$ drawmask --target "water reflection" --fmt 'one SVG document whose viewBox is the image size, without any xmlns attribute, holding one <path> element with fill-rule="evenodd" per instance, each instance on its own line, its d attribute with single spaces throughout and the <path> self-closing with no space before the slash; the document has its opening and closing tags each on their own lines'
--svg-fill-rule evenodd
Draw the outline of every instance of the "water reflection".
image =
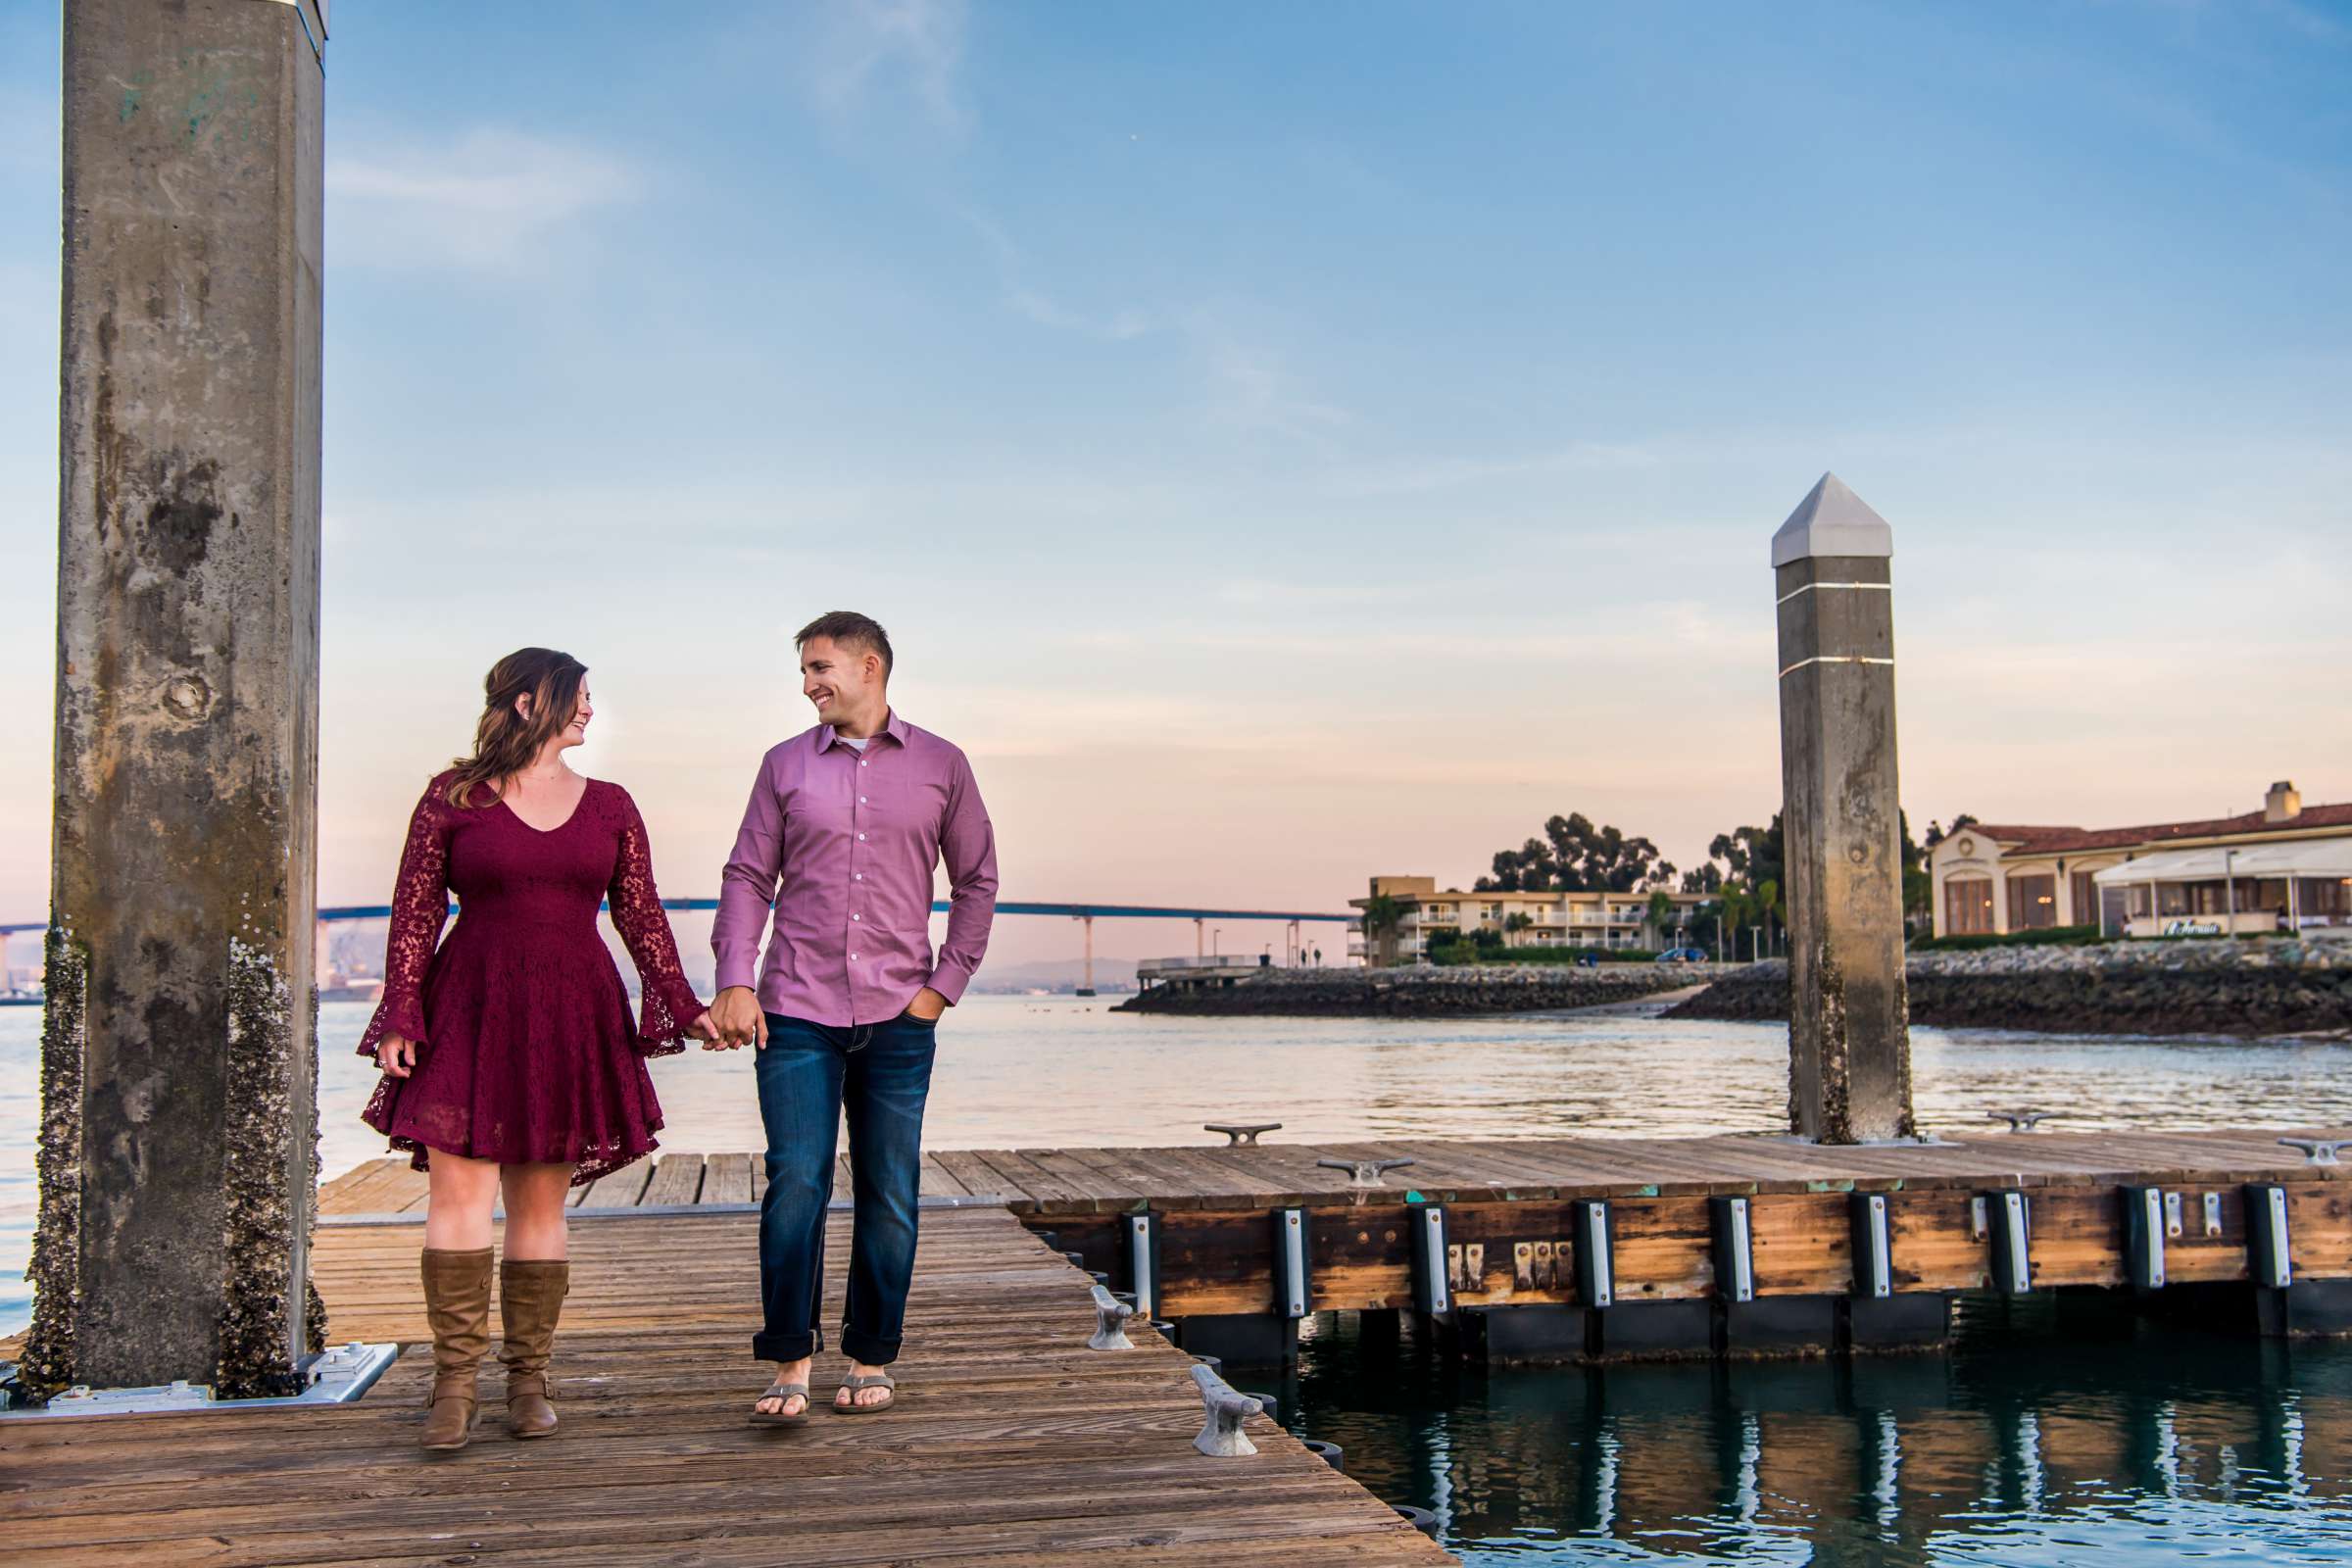
<svg viewBox="0 0 2352 1568">
<path fill-rule="evenodd" d="M 1307 1343 L 1285 1410 L 1296 1430 L 1343 1445 L 1349 1472 L 1382 1497 L 1437 1510 L 1448 1544 L 1473 1563 L 1680 1559 L 1746 1563 L 2139 1563 L 2214 1554 L 2260 1561 L 2341 1560 L 2352 1545 L 2352 1348 L 2226 1340 L 2148 1328 L 2088 1348 L 2017 1323 L 1943 1355 L 1588 1369 L 1477 1370 L 1422 1345 L 1385 1350 L 1343 1314 Z"/>
</svg>

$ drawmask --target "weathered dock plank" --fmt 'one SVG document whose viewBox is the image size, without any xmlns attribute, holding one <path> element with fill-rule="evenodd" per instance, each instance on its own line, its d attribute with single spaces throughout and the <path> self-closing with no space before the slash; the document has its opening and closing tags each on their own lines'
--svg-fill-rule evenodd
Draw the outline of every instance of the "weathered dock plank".
<svg viewBox="0 0 2352 1568">
<path fill-rule="evenodd" d="M 484 1425 L 469 1450 L 436 1461 L 413 1448 L 429 1356 L 415 1347 L 365 1400 L 346 1407 L 0 1423 L 0 1523 L 13 1564 L 114 1565 L 128 1551 L 150 1564 L 517 1563 L 1070 1563 L 1077 1561 L 1413 1564 L 1451 1559 L 1261 1416 L 1248 1425 L 1258 1455 L 1212 1461 L 1190 1448 L 1200 1418 L 1185 1356 L 1145 1333 L 1132 1352 L 1088 1352 L 1086 1281 L 998 1207 L 926 1213 L 908 1320 L 900 1405 L 884 1416 L 840 1421 L 818 1410 L 804 1429 L 752 1429 L 741 1418 L 762 1376 L 748 1350 L 756 1316 L 755 1216 L 605 1218 L 573 1232 L 574 1285 L 553 1372 L 565 1427 L 552 1442 L 519 1446 L 502 1436 L 496 1368 L 484 1379 Z M 415 1275 L 420 1226 L 389 1224 L 323 1228 L 315 1266 L 338 1338 L 420 1340 L 426 1335 Z M 682 1192 L 689 1160 L 705 1193 L 710 1161 L 681 1153 L 666 1190 L 658 1167 L 640 1193 Z M 835 1300 L 849 1245 L 843 1216 L 826 1248 Z M 829 1352 L 818 1366 L 819 1398 L 845 1367 Z"/>
</svg>

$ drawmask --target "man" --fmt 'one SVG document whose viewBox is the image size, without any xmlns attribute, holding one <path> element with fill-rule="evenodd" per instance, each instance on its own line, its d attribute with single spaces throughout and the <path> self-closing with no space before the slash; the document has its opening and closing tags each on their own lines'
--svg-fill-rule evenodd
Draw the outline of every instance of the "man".
<svg viewBox="0 0 2352 1568">
<path fill-rule="evenodd" d="M 722 1045 L 757 1044 L 756 1075 L 767 1145 L 760 1238 L 763 1321 L 753 1353 L 775 1364 L 774 1381 L 752 1414 L 755 1424 L 794 1424 L 804 1419 L 822 1291 L 823 1245 L 836 1157 L 836 1131 L 847 1108 L 854 1186 L 854 1236 L 841 1346 L 854 1364 L 832 1404 L 837 1413 L 875 1413 L 890 1404 L 916 1241 L 920 1135 L 939 1017 L 960 999 L 986 949 L 998 890 L 993 832 L 969 764 L 958 748 L 899 718 L 887 701 L 893 654 L 884 628 L 863 614 L 840 612 L 818 617 L 797 635 L 805 689 L 820 723 L 765 754 L 723 880 L 711 937 L 720 993 L 710 1011 Z M 945 860 L 954 899 L 945 941 L 935 959 L 928 941 L 934 867 Z"/>
</svg>

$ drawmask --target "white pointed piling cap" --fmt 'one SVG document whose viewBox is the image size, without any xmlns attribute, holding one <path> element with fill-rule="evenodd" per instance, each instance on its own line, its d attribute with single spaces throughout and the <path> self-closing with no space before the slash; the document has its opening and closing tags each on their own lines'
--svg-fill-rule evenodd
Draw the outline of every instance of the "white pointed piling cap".
<svg viewBox="0 0 2352 1568">
<path fill-rule="evenodd" d="M 1810 557 L 1891 557 L 1891 526 L 1833 473 L 1826 473 L 1778 530 L 1772 540 L 1772 564 L 1776 567 Z"/>
</svg>

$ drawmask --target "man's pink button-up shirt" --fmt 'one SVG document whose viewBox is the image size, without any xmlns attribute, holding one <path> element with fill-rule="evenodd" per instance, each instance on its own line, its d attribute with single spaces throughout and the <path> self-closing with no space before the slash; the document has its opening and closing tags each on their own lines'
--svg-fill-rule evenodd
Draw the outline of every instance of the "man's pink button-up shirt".
<svg viewBox="0 0 2352 1568">
<path fill-rule="evenodd" d="M 992 827 L 967 760 L 955 746 L 894 714 L 860 753 L 825 724 L 771 749 L 762 760 L 721 886 L 711 938 L 719 989 L 756 984 L 762 1010 L 838 1027 L 871 1023 L 899 1015 L 926 984 L 956 1004 L 982 959 L 991 929 L 998 884 Z M 945 860 L 953 903 L 946 937 L 935 961 L 929 940 L 934 867 Z"/>
</svg>

